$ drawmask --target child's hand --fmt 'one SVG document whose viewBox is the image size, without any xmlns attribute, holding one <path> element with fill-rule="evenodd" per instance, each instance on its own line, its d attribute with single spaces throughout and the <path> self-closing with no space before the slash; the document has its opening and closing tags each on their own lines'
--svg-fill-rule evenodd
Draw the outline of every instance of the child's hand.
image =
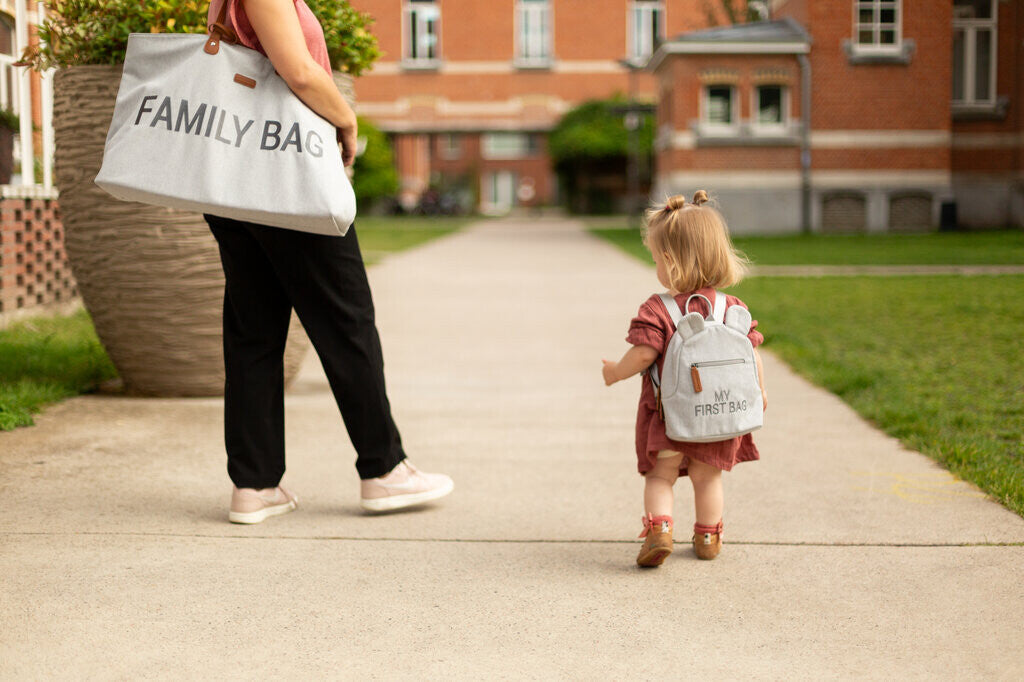
<svg viewBox="0 0 1024 682">
<path fill-rule="evenodd" d="M 767 396 L 766 392 L 762 389 L 761 394 L 762 392 L 763 407 L 763 411 L 766 411 L 768 402 L 767 400 Z"/>
<path fill-rule="evenodd" d="M 606 386 L 609 386 L 615 383 L 618 379 L 617 374 L 618 362 L 606 360 L 602 359 L 603 366 L 602 371 L 603 376 Z"/>
</svg>

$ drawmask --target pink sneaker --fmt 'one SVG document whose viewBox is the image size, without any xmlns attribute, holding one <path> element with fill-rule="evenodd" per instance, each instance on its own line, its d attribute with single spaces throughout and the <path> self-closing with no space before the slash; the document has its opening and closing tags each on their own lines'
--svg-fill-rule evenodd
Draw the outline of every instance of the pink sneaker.
<svg viewBox="0 0 1024 682">
<path fill-rule="evenodd" d="M 421 472 L 405 459 L 385 476 L 361 481 L 361 505 L 363 509 L 371 511 L 387 511 L 416 505 L 438 499 L 447 495 L 453 490 L 454 484 L 451 478 L 445 475 Z"/>
<path fill-rule="evenodd" d="M 247 524 L 254 524 L 262 522 L 268 517 L 287 513 L 296 509 L 298 500 L 296 496 L 281 486 L 273 489 L 258 490 L 250 488 L 233 488 L 229 518 L 232 523 Z"/>
</svg>

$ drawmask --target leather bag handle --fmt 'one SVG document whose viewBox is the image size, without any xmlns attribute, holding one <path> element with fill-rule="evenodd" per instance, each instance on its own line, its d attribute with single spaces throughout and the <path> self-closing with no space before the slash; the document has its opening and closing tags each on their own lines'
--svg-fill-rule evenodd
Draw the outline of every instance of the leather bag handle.
<svg viewBox="0 0 1024 682">
<path fill-rule="evenodd" d="M 233 0 L 224 0 L 214 22 L 208 25 L 208 31 L 209 37 L 204 47 L 204 51 L 209 54 L 213 55 L 218 53 L 220 43 L 225 42 L 229 44 L 235 44 L 237 41 L 237 34 L 226 24 L 228 4 Z"/>
</svg>

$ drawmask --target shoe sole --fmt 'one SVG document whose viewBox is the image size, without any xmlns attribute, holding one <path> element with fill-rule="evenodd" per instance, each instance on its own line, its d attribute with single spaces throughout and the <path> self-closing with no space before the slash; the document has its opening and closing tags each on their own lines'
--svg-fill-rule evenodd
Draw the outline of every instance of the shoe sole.
<svg viewBox="0 0 1024 682">
<path fill-rule="evenodd" d="M 297 498 L 294 498 L 287 503 L 271 507 L 267 507 L 261 510 L 253 512 L 241 512 L 229 511 L 229 522 L 239 524 L 257 524 L 272 516 L 281 515 L 292 511 L 297 508 Z"/>
<path fill-rule="evenodd" d="M 659 548 L 651 551 L 645 555 L 637 559 L 638 566 L 647 568 L 660 566 L 668 556 L 672 553 L 672 549 L 664 548 Z"/>
<path fill-rule="evenodd" d="M 379 498 L 361 499 L 360 504 L 364 510 L 377 512 L 394 510 L 426 503 L 443 497 L 451 493 L 455 485 L 450 481 L 446 486 L 425 492 L 402 495 L 396 495 Z"/>
</svg>

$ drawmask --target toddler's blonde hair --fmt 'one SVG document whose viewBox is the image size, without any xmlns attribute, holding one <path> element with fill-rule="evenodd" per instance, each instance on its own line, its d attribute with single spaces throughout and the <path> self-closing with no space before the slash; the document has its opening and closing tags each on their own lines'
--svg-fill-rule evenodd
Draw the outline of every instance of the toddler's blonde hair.
<svg viewBox="0 0 1024 682">
<path fill-rule="evenodd" d="M 698 190 L 694 195 L 692 203 L 687 203 L 682 195 L 671 196 L 664 205 L 647 210 L 643 243 L 653 253 L 666 254 L 666 266 L 671 287 L 680 293 L 691 292 L 704 287 L 727 288 L 740 282 L 746 273 L 750 261 L 733 247 L 725 220 L 715 208 L 703 205 L 709 200 L 705 190 Z"/>
</svg>

